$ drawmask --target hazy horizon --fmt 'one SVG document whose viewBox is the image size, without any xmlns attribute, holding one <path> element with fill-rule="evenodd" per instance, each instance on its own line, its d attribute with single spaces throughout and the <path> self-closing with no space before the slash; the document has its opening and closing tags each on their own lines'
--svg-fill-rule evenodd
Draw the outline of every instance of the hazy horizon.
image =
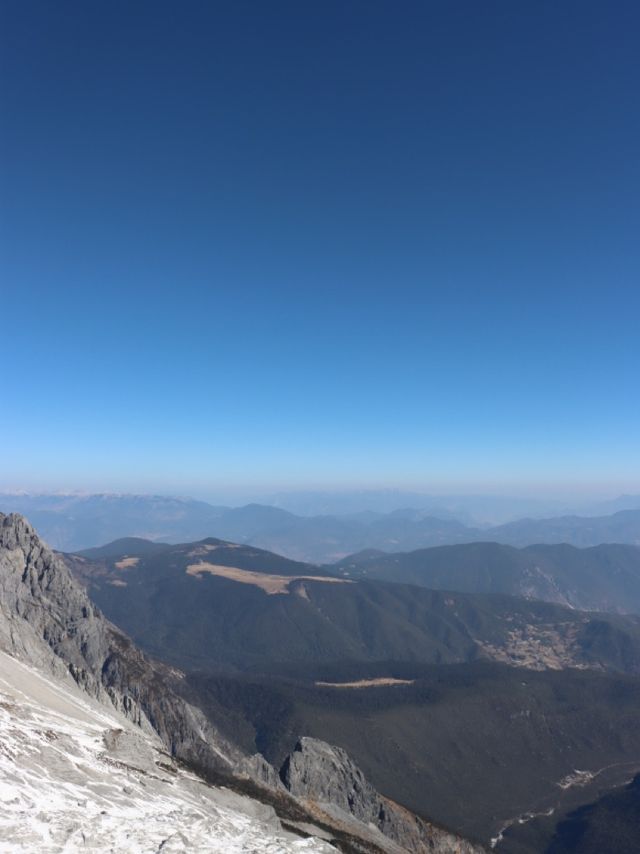
<svg viewBox="0 0 640 854">
<path fill-rule="evenodd" d="M 413 496 L 431 500 L 444 499 L 495 499 L 503 501 L 553 503 L 560 504 L 568 502 L 581 503 L 608 501 L 640 495 L 640 486 L 632 484 L 613 485 L 568 486 L 549 488 L 504 486 L 500 488 L 494 484 L 484 488 L 477 486 L 457 488 L 435 485 L 431 488 L 411 484 L 406 486 L 306 484 L 301 485 L 243 486 L 234 485 L 194 489 L 181 491 L 170 486 L 149 489 L 84 487 L 55 487 L 23 486 L 0 483 L 0 495 L 62 496 L 79 497 L 99 495 L 118 496 L 153 496 L 184 499 L 191 499 L 234 506 L 250 503 L 273 503 L 277 499 L 323 496 L 331 498 L 362 498 L 366 504 L 366 499 L 377 496 L 402 499 Z M 398 503 L 399 508 L 411 505 Z"/>
</svg>

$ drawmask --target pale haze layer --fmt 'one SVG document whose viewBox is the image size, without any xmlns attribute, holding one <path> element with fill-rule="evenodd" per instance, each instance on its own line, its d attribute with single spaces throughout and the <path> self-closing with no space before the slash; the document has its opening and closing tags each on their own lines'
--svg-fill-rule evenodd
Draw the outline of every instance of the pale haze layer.
<svg viewBox="0 0 640 854">
<path fill-rule="evenodd" d="M 423 491 L 612 495 L 640 490 L 639 406 L 640 188 L 637 38 L 640 10 L 636 3 L 459 4 L 326 3 L 106 4 L 28 2 L 4 5 L 1 14 L 2 183 L 1 203 L 2 383 L 0 489 L 160 491 L 232 500 L 284 489 L 398 488 Z"/>
</svg>

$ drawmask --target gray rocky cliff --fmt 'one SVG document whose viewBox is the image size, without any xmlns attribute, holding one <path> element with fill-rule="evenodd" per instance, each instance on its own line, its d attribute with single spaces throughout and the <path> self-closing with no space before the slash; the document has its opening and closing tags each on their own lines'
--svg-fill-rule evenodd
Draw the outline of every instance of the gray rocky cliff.
<svg viewBox="0 0 640 854">
<path fill-rule="evenodd" d="M 365 825 L 372 826 L 399 846 L 399 850 L 440 854 L 479 854 L 483 849 L 447 831 L 421 819 L 399 805 L 379 794 L 367 780 L 361 770 L 344 750 L 314 738 L 304 737 L 299 739 L 293 752 L 286 758 L 280 773 L 282 781 L 289 792 L 297 797 L 315 803 L 335 815 L 337 810 Z"/>
<path fill-rule="evenodd" d="M 143 728 L 155 731 L 175 757 L 197 764 L 204 769 L 228 770 L 244 759 L 243 754 L 220 735 L 200 711 L 192 706 L 171 689 L 171 680 L 177 678 L 170 669 L 147 659 L 124 634 L 111 624 L 91 602 L 82 588 L 71 576 L 67 567 L 39 538 L 29 523 L 18 514 L 0 515 L 0 647 L 14 656 L 49 672 L 60 679 L 71 678 L 91 695 L 104 702 L 110 703 Z"/>
</svg>

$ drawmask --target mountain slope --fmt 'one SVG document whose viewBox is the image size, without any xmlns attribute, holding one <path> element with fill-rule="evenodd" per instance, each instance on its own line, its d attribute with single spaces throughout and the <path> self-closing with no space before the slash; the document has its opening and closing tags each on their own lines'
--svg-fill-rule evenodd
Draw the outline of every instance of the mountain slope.
<svg viewBox="0 0 640 854">
<path fill-rule="evenodd" d="M 640 770 L 640 680 L 636 678 L 584 670 L 530 671 L 484 662 L 437 666 L 389 662 L 373 666 L 325 667 L 309 674 L 302 668 L 284 678 L 247 674 L 235 676 L 189 675 L 190 686 L 206 710 L 208 700 L 234 709 L 229 731 L 249 750 L 259 749 L 276 766 L 289 755 L 300 731 L 346 750 L 378 791 L 420 813 L 427 808 L 432 819 L 489 845 L 507 825 L 518 826 L 528 813 L 587 803 L 608 786 L 618 785 Z M 543 846 L 519 848 L 521 854 L 539 854 Z M 373 677 L 383 675 L 396 678 L 376 681 Z M 497 850 L 512 852 L 506 843 Z M 583 771 L 572 783 L 577 768 Z"/>
<path fill-rule="evenodd" d="M 227 790 L 203 786 L 201 779 L 176 764 L 157 736 L 142 732 L 120 713 L 97 702 L 71 683 L 61 683 L 0 651 L 0 790 L 2 801 L 0 816 L 0 848 L 14 852 L 71 852 L 83 850 L 142 852 L 156 851 L 179 852 L 190 848 L 212 854 L 239 854 L 245 851 L 328 854 L 336 848 L 317 838 L 304 839 L 283 829 L 272 808 Z"/>
<path fill-rule="evenodd" d="M 110 720 L 121 715 L 128 724 L 102 736 L 107 748 L 123 746 L 127 754 L 130 736 L 120 736 L 119 731 L 136 727 L 135 736 L 164 746 L 171 759 L 182 760 L 205 781 L 252 794 L 254 816 L 268 816 L 278 834 L 282 828 L 275 814 L 305 837 L 316 832 L 339 844 L 344 851 L 397 854 L 401 851 L 471 852 L 476 850 L 458 837 L 431 826 L 390 802 L 387 809 L 396 817 L 390 825 L 366 826 L 353 814 L 332 805 L 329 812 L 311 798 L 296 799 L 287 791 L 276 773 L 259 755 L 251 756 L 220 732 L 214 718 L 225 711 L 213 703 L 206 717 L 196 704 L 186 701 L 184 674 L 148 659 L 95 608 L 61 560 L 53 555 L 22 516 L 0 516 L 0 649 L 36 668 L 49 686 L 22 674 L 23 687 L 10 684 L 5 709 L 9 714 L 9 726 L 20 730 L 19 721 L 24 705 L 11 701 L 12 692 L 20 691 L 28 704 L 42 702 L 46 708 L 33 711 L 33 717 L 43 721 L 52 709 L 67 717 L 79 713 L 60 699 L 69 691 L 77 697 L 77 688 L 83 689 L 91 703 L 102 703 Z M 92 744 L 69 742 L 67 728 L 58 740 L 54 725 L 36 732 L 60 744 L 62 774 L 70 769 L 63 757 L 80 752 L 84 764 L 99 764 L 98 777 L 102 772 L 102 754 L 96 754 L 95 719 L 80 716 L 82 723 L 88 723 L 94 733 Z M 53 780 L 58 769 L 48 769 L 45 746 L 29 731 L 24 740 L 24 750 L 40 756 Z M 33 781 L 23 776 L 24 798 L 31 798 L 29 787 Z M 91 777 L 74 779 L 80 788 L 91 787 Z M 57 822 L 55 804 L 47 815 L 46 825 Z M 196 809 L 194 831 L 206 830 Z M 79 835 L 96 832 L 93 824 L 80 826 Z M 86 800 L 97 807 L 96 792 L 89 791 Z M 16 777 L 9 766 L 4 784 Z M 113 825 L 118 826 L 116 803 Z M 78 816 L 67 816 L 73 826 Z M 57 840 L 50 850 L 61 850 Z M 275 808 L 264 812 L 263 803 Z M 383 835 L 382 830 L 393 833 L 393 838 Z M 171 839 L 164 847 L 173 851 Z M 22 833 L 16 824 L 11 832 Z M 149 814 L 151 823 L 159 816 Z M 130 761 L 120 756 L 113 761 Z M 255 829 L 256 839 L 263 833 Z M 143 770 L 150 773 L 149 763 Z"/>
<path fill-rule="evenodd" d="M 630 784 L 619 790 L 609 793 L 594 803 L 573 812 L 562 822 L 558 825 L 556 832 L 547 850 L 547 854 L 598 854 L 606 850 L 614 851 L 618 854 L 635 854 L 638 850 L 638 828 L 640 828 L 640 774 Z"/>
<path fill-rule="evenodd" d="M 254 668 L 285 671 L 289 666 L 355 661 L 370 662 L 385 660 L 454 663 L 486 658 L 537 668 L 574 666 L 640 672 L 640 617 L 586 614 L 551 604 L 498 595 L 452 593 L 377 581 L 358 581 L 332 576 L 322 569 L 248 547 L 209 539 L 202 542 L 165 547 L 161 552 L 135 557 L 123 555 L 96 562 L 81 556 L 65 556 L 68 564 L 109 618 L 125 629 L 142 647 L 182 668 L 213 671 Z"/>
<path fill-rule="evenodd" d="M 554 804 L 574 769 L 630 771 L 624 762 L 640 762 L 637 707 L 640 679 L 608 674 L 639 671 L 638 617 L 581 613 L 558 605 L 500 595 L 461 594 L 375 581 L 339 583 L 329 576 L 310 578 L 318 567 L 292 563 L 245 546 L 210 540 L 170 547 L 132 562 L 126 554 L 98 563 L 70 556 L 97 601 L 154 653 L 193 672 L 186 677 L 189 701 L 211 711 L 225 735 L 248 751 L 260 750 L 277 768 L 294 752 L 300 733 L 344 748 L 382 794 L 487 842 L 539 801 Z"/>
<path fill-rule="evenodd" d="M 124 634 L 107 622 L 70 575 L 66 566 L 52 554 L 22 517 L 0 515 L 0 647 L 17 657 L 50 671 L 57 676 L 68 673 L 92 696 L 111 703 L 137 723 L 149 729 L 150 724 L 171 745 L 177 757 L 200 762 L 206 767 L 218 770 L 231 768 L 241 757 L 237 749 L 223 740 L 197 710 L 191 707 L 169 688 L 173 675 L 168 669 L 145 659 Z"/>
<path fill-rule="evenodd" d="M 582 549 L 567 545 L 540 545 L 517 548 L 488 541 L 468 544 L 433 548 L 398 554 L 364 553 L 351 556 L 331 568 L 349 578 L 364 578 L 415 584 L 432 589 L 445 589 L 473 593 L 500 593 L 553 602 L 585 610 L 613 611 L 623 613 L 640 613 L 640 547 L 624 545 L 603 545 Z"/>
<path fill-rule="evenodd" d="M 638 830 L 640 826 L 640 774 L 635 775 L 633 765 L 627 765 L 626 773 L 613 780 L 602 780 L 599 785 L 596 778 L 580 798 L 576 788 L 574 798 L 568 798 L 552 812 L 548 809 L 526 816 L 504 828 L 499 843 L 496 848 L 499 854 L 527 854 L 541 852 L 545 854 L 602 854 L 609 851 L 618 854 L 638 854 Z M 585 776 L 578 773 L 573 778 L 578 779 Z"/>
<path fill-rule="evenodd" d="M 150 540 L 139 537 L 123 537 L 101 546 L 84 550 L 80 553 L 94 560 L 106 559 L 124 554 L 135 556 L 140 556 L 155 553 L 162 550 L 168 544 L 155 542 Z"/>
</svg>

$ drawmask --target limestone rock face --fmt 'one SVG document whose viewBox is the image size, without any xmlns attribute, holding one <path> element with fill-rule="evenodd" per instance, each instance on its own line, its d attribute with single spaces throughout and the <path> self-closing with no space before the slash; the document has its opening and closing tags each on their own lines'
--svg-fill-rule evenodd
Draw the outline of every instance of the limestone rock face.
<svg viewBox="0 0 640 854">
<path fill-rule="evenodd" d="M 228 770 L 241 760 L 242 753 L 222 738 L 199 710 L 190 705 L 171 689 L 172 671 L 146 658 L 123 633 L 110 623 L 94 605 L 63 563 L 39 538 L 32 526 L 21 516 L 0 514 L 0 649 L 61 679 L 71 678 L 93 697 L 112 705 L 145 730 L 156 732 L 174 756 L 197 764 L 205 769 Z"/>
<path fill-rule="evenodd" d="M 335 847 L 317 837 L 303 839 L 283 827 L 272 807 L 223 787 L 209 786 L 170 756 L 155 734 L 146 734 L 115 709 L 89 696 L 77 684 L 62 684 L 60 680 L 0 650 L 0 789 L 3 798 L 0 813 L 0 850 L 6 854 L 81 854 L 88 852 L 125 852 L 131 854 L 202 852 L 214 854 L 337 854 Z"/>
<path fill-rule="evenodd" d="M 382 805 L 380 797 L 345 751 L 315 738 L 304 737 L 299 739 L 294 750 L 286 759 L 281 771 L 281 777 L 287 789 L 295 795 L 321 802 L 330 803 L 366 822 L 377 823 Z"/>
<path fill-rule="evenodd" d="M 56 670 L 59 674 L 71 667 L 78 669 L 95 668 L 106 643 L 106 621 L 98 616 L 97 611 L 77 587 L 65 569 L 39 539 L 32 528 L 20 515 L 0 515 L 0 646 L 11 654 L 34 664 Z M 94 693 L 100 689 L 94 684 Z M 61 657 L 67 666 L 60 662 Z"/>
<path fill-rule="evenodd" d="M 275 768 L 260 754 L 256 753 L 249 757 L 245 757 L 239 764 L 236 769 L 239 774 L 245 776 L 270 789 L 277 790 L 284 790 L 283 784 Z"/>
<path fill-rule="evenodd" d="M 457 836 L 420 819 L 399 805 L 380 795 L 366 779 L 361 770 L 344 750 L 314 738 L 304 737 L 298 740 L 294 750 L 284 762 L 280 774 L 285 787 L 298 798 L 313 802 L 330 812 L 336 809 L 366 825 L 374 827 L 399 846 L 399 850 L 415 852 L 435 852 L 439 854 L 476 854 L 484 850 Z"/>
</svg>

